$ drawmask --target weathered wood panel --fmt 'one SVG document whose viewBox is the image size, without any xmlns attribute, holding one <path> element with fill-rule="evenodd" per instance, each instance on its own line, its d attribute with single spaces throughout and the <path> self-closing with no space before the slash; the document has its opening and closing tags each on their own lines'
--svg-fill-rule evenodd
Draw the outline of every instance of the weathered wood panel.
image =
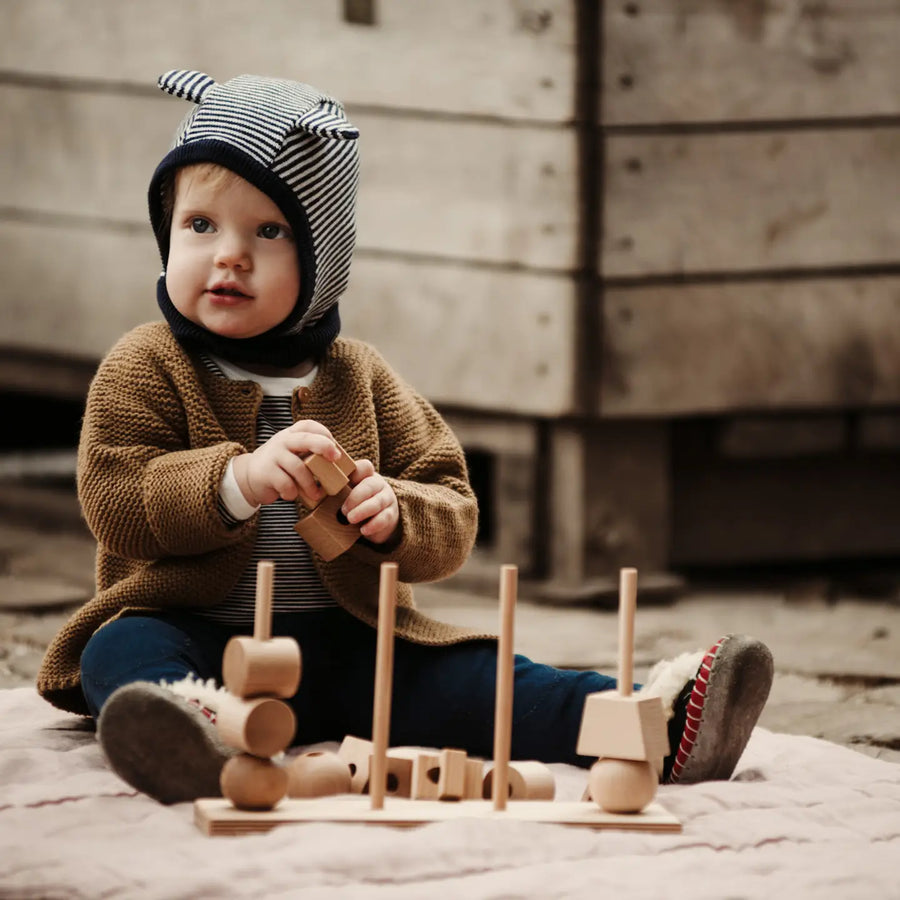
<svg viewBox="0 0 900 900">
<path fill-rule="evenodd" d="M 895 262 L 900 244 L 900 168 L 900 127 L 767 133 L 616 136 L 608 139 L 605 164 L 604 235 L 599 249 L 601 270 L 608 277 L 701 272 L 719 272 L 873 264 Z"/>
<path fill-rule="evenodd" d="M 347 23 L 340 0 L 268 0 L 261 4 L 224 0 L 156 0 L 152 4 L 102 0 L 1 0 L 0 58 L 6 72 L 154 85 L 158 75 L 172 68 L 200 69 L 220 81 L 247 72 L 306 81 L 335 94 L 343 103 L 550 121 L 571 121 L 574 114 L 575 68 L 575 25 L 573 0 L 427 0 L 380 0 L 374 4 L 376 23 L 370 26 Z"/>
<path fill-rule="evenodd" d="M 571 351 L 575 326 L 575 286 L 571 279 L 550 275 L 361 256 L 354 262 L 350 288 L 341 306 L 344 333 L 373 342 L 400 373 L 434 402 L 479 410 L 554 416 L 572 411 L 575 372 Z M 149 234 L 74 226 L 49 226 L 21 221 L 0 223 L 0 246 L 7 264 L 0 288 L 1 345 L 98 359 L 125 330 L 143 321 L 161 318 L 155 303 L 155 282 L 160 267 L 155 243 Z"/>
<path fill-rule="evenodd" d="M 604 377 L 601 392 L 601 411 L 606 416 L 631 415 L 672 416 L 693 413 L 815 408 L 861 408 L 900 403 L 900 277 L 883 277 L 624 288 L 608 290 L 603 301 L 602 349 Z"/>
<path fill-rule="evenodd" d="M 470 409 L 554 417 L 575 411 L 575 362 L 572 350 L 576 328 L 574 280 L 560 276 L 362 257 L 354 263 L 348 295 L 341 307 L 345 331 L 373 342 L 393 365 L 431 401 Z"/>
<path fill-rule="evenodd" d="M 352 118 L 361 131 L 361 185 L 358 209 L 358 245 L 365 249 L 567 270 L 575 267 L 578 222 L 575 129 L 520 126 L 484 121 L 453 121 L 362 113 Z M 33 212 L 75 215 L 146 224 L 146 186 L 189 104 L 161 95 L 138 96 L 0 85 L 0 155 L 7 162 L 0 170 L 1 205 Z"/>
<path fill-rule="evenodd" d="M 801 0 L 630 0 L 608 0 L 604 6 L 604 49 L 598 61 L 602 69 L 601 113 L 607 124 L 677 123 L 874 116 L 900 115 L 900 55 L 900 2 L 896 0 L 856 0 L 830 3 Z"/>
</svg>

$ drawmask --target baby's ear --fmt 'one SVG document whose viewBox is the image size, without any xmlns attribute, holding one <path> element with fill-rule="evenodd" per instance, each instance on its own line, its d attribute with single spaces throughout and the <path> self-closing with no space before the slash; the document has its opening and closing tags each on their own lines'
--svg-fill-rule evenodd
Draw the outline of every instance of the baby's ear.
<svg viewBox="0 0 900 900">
<path fill-rule="evenodd" d="M 191 70 L 172 70 L 158 77 L 158 85 L 160 89 L 174 96 L 200 103 L 205 95 L 216 83 L 214 79 L 202 72 Z"/>
</svg>

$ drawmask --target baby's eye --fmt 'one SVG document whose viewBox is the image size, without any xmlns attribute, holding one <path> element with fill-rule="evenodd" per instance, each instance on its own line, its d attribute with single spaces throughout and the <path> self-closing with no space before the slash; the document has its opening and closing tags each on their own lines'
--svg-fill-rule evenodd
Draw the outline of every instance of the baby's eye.
<svg viewBox="0 0 900 900">
<path fill-rule="evenodd" d="M 291 239 L 290 231 L 284 226 L 276 223 L 268 223 L 261 226 L 258 230 L 258 235 L 268 240 L 283 239 Z"/>
<path fill-rule="evenodd" d="M 197 233 L 203 234 L 213 230 L 212 225 L 207 219 L 198 216 L 192 218 L 190 221 L 191 230 Z"/>
</svg>

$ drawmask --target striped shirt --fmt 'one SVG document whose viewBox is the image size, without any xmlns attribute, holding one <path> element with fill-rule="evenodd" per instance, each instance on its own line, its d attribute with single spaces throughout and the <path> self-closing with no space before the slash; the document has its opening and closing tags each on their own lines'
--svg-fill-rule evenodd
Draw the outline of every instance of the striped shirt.
<svg viewBox="0 0 900 900">
<path fill-rule="evenodd" d="M 310 548 L 294 529 L 298 516 L 295 502 L 280 499 L 259 508 L 259 521 L 256 545 L 250 563 L 223 602 L 216 606 L 196 610 L 197 614 L 228 624 L 252 626 L 254 618 L 257 563 L 262 560 L 271 560 L 275 563 L 272 603 L 272 614 L 308 611 L 334 607 L 338 605 L 322 584 L 316 571 Z M 293 389 L 308 384 L 315 378 L 315 370 L 301 378 L 268 378 L 243 370 L 224 360 L 203 355 L 201 360 L 208 369 L 219 375 L 233 380 L 254 381 L 263 388 L 263 398 L 257 420 L 257 446 L 262 445 L 276 433 L 293 424 L 291 405 Z M 230 508 L 220 490 L 219 509 L 225 523 L 234 525 L 253 514 L 253 509 L 243 515 Z"/>
</svg>

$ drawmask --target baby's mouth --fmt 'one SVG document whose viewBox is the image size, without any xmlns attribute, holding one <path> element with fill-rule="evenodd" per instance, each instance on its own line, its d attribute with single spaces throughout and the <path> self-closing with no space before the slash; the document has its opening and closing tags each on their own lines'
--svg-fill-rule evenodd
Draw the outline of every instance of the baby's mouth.
<svg viewBox="0 0 900 900">
<path fill-rule="evenodd" d="M 207 290 L 212 296 L 225 298 L 229 297 L 240 298 L 248 298 L 252 296 L 233 286 L 217 285 Z"/>
</svg>

